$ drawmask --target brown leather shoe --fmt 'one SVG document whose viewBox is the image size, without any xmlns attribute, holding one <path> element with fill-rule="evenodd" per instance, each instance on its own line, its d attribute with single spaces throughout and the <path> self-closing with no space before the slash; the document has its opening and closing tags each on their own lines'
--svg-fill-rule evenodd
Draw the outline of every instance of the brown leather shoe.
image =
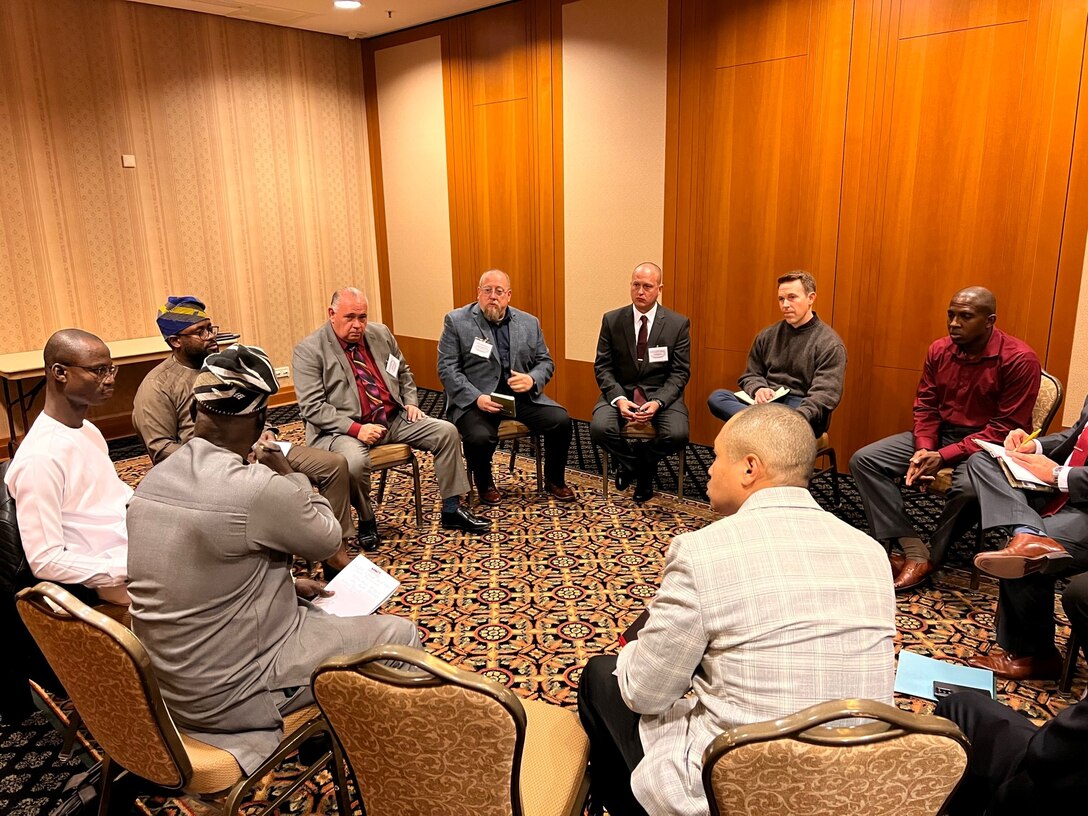
<svg viewBox="0 0 1088 816">
<path fill-rule="evenodd" d="M 897 577 L 905 565 L 907 560 L 904 554 L 896 552 L 890 552 L 888 556 L 892 571 L 893 578 Z"/>
<path fill-rule="evenodd" d="M 545 489 L 556 501 L 563 502 L 572 502 L 576 500 L 573 490 L 567 486 L 559 486 L 549 482 L 545 482 Z"/>
<path fill-rule="evenodd" d="M 1019 657 L 1008 653 L 977 655 L 968 659 L 968 665 L 977 668 L 992 670 L 995 675 L 1012 680 L 1035 679 L 1058 679 L 1063 666 L 1062 656 L 1055 648 L 1043 655 Z"/>
<path fill-rule="evenodd" d="M 1039 572 L 1058 572 L 1065 568 L 1072 556 L 1056 541 L 1048 537 L 1023 533 L 1013 536 L 1003 550 L 978 554 L 973 561 L 979 572 L 1001 579 L 1015 579 Z"/>
<path fill-rule="evenodd" d="M 479 488 L 479 499 L 481 503 L 489 505 L 496 505 L 501 503 L 502 499 L 502 495 L 495 485 L 492 484 L 484 488 Z"/>
<path fill-rule="evenodd" d="M 924 582 L 936 568 L 929 560 L 922 561 L 906 560 L 904 565 L 895 578 L 893 585 L 896 591 L 904 591 L 912 588 Z"/>
</svg>

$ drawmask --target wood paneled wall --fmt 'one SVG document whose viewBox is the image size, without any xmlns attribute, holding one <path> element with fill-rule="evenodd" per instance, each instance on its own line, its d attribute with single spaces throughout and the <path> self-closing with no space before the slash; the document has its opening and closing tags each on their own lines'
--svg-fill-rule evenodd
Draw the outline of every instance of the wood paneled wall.
<svg viewBox="0 0 1088 816">
<path fill-rule="evenodd" d="M 1088 220 L 1071 208 L 1084 195 L 1069 185 L 1087 135 L 1074 146 L 1088 0 L 671 0 L 669 25 L 667 150 L 663 255 L 673 294 L 669 302 L 693 320 L 693 377 L 687 393 L 694 440 L 710 443 L 719 426 L 704 405 L 714 387 L 734 387 L 754 334 L 777 318 L 774 278 L 790 269 L 807 268 L 818 280 L 817 312 L 844 336 L 850 357 L 845 397 L 831 428 L 842 461 L 867 441 L 910 427 L 910 406 L 928 343 L 945 333 L 944 311 L 954 291 L 972 283 L 992 287 L 999 300 L 999 326 L 1031 342 L 1050 371 L 1067 378 Z M 455 294 L 459 304 L 473 299 L 476 275 L 494 264 L 513 272 L 516 304 L 539 314 L 559 366 L 553 390 L 578 417 L 587 418 L 596 393 L 590 364 L 565 359 L 560 309 L 567 280 L 562 267 L 562 0 L 521 1 L 368 43 L 370 51 L 418 36 L 442 35 L 447 76 L 447 126 Z"/>
<path fill-rule="evenodd" d="M 377 285 L 359 43 L 336 37 L 117 0 L 5 0 L 0 6 L 0 296 L 6 312 L 0 324 L 0 353 L 40 348 L 55 329 L 75 324 L 110 340 L 154 335 L 156 310 L 168 294 L 197 294 L 205 299 L 216 321 L 266 349 L 277 365 L 289 365 L 293 344 L 322 321 L 329 294 L 339 284 Z M 98 415 L 127 415 L 140 372 L 125 372 L 117 395 Z M 121 154 L 135 154 L 136 169 L 122 169 Z"/>
</svg>

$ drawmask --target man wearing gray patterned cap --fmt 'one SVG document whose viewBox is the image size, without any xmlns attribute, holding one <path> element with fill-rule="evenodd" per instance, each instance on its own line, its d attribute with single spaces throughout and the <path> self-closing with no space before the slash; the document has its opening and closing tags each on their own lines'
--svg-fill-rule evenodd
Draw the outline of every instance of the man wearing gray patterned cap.
<svg viewBox="0 0 1088 816">
<path fill-rule="evenodd" d="M 313 702 L 308 686 L 311 672 L 321 661 L 333 655 L 354 653 L 384 643 L 420 645 L 413 622 L 393 616 L 334 617 L 297 598 L 291 571 L 292 555 L 314 561 L 329 558 L 340 546 L 341 529 L 325 498 L 313 493 L 305 476 L 293 473 L 278 446 L 260 442 L 269 396 L 278 390 L 272 366 L 261 349 L 239 345 L 208 357 L 194 384 L 194 437 L 146 475 L 128 505 L 129 573 L 133 629 L 147 649 L 172 716 L 182 731 L 232 754 L 247 773 L 275 750 L 282 735 L 283 715 Z"/>
</svg>

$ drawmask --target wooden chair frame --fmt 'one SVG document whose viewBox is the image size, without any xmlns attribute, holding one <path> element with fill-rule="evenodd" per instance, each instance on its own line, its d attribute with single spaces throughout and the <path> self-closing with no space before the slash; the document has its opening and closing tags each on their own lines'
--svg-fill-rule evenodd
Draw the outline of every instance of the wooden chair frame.
<svg viewBox="0 0 1088 816">
<path fill-rule="evenodd" d="M 543 463 L 543 450 L 542 435 L 531 430 L 526 426 L 516 420 L 506 420 L 500 422 L 498 433 L 499 442 L 509 441 L 511 445 L 508 472 L 512 475 L 516 468 L 516 459 L 518 455 L 520 440 L 528 439 L 533 448 L 535 457 L 537 494 L 542 494 L 544 490 Z M 469 485 L 469 500 L 473 498 L 475 487 L 472 472 L 466 461 L 466 469 Z"/>
<path fill-rule="evenodd" d="M 609 502 L 610 484 L 611 479 L 610 472 L 610 454 L 604 447 L 600 447 L 602 458 L 602 495 L 605 502 Z M 688 443 L 686 443 L 678 452 L 677 495 L 679 499 L 684 499 L 684 486 L 686 467 L 686 458 Z M 637 434 L 629 433 L 630 423 L 621 428 L 621 435 L 632 444 L 644 444 L 656 438 L 656 427 L 653 435 L 641 433 Z"/>
<path fill-rule="evenodd" d="M 41 582 L 19 592 L 16 599 L 25 622 L 29 609 L 65 626 L 78 622 L 103 632 L 117 644 L 135 667 L 145 697 L 178 777 L 167 784 L 153 782 L 154 786 L 182 794 L 194 774 L 191 761 L 164 701 L 147 652 L 135 634 L 119 623 L 89 607 L 55 584 Z M 274 753 L 249 775 L 243 774 L 225 793 L 221 812 L 226 816 L 235 815 L 251 788 L 312 736 L 324 732 L 328 734 L 330 747 L 305 769 L 287 790 L 266 804 L 259 812 L 262 816 L 290 798 L 297 790 L 331 763 L 340 814 L 350 814 L 350 804 L 347 798 L 343 758 L 327 722 L 321 717 L 316 717 L 303 725 L 283 741 Z M 99 743 L 103 756 L 98 815 L 108 815 L 114 773 L 119 766 L 109 755 L 107 748 Z M 191 794 L 207 802 L 208 795 Z M 138 777 L 137 769 L 124 769 Z"/>
<path fill-rule="evenodd" d="M 956 724 L 942 717 L 905 712 L 893 706 L 875 701 L 854 698 L 837 700 L 816 704 L 784 718 L 735 727 L 717 736 L 703 752 L 702 780 L 712 816 L 724 816 L 715 800 L 711 777 L 716 763 L 725 754 L 741 746 L 784 739 L 791 739 L 808 744 L 829 747 L 847 747 L 880 743 L 912 733 L 918 733 L 946 737 L 959 743 L 965 754 L 964 772 L 950 791 L 941 809 L 942 813 L 962 781 L 970 756 L 970 743 Z M 841 727 L 826 726 L 830 722 L 850 718 L 864 718 L 876 721 L 853 726 Z"/>
<path fill-rule="evenodd" d="M 409 458 L 402 462 L 375 465 L 371 470 L 380 472 L 379 485 L 377 496 L 377 504 L 382 504 L 384 500 L 388 471 L 408 464 L 412 467 L 413 493 L 415 511 L 416 527 L 423 527 L 421 480 L 418 459 L 413 449 L 406 445 L 409 451 Z M 375 449 L 383 447 L 379 445 Z"/>
</svg>

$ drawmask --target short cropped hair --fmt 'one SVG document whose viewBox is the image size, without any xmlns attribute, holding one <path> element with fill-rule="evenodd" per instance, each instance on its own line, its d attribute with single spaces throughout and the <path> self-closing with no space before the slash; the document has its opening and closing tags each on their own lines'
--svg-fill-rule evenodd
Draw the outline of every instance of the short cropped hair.
<svg viewBox="0 0 1088 816">
<path fill-rule="evenodd" d="M 816 456 L 815 436 L 809 423 L 799 412 L 784 405 L 768 403 L 747 408 L 730 419 L 725 427 L 724 452 L 734 462 L 749 454 L 756 455 L 766 468 L 768 477 L 777 484 L 795 486 L 807 486 L 812 474 Z"/>
<path fill-rule="evenodd" d="M 810 274 L 802 270 L 795 270 L 781 276 L 776 280 L 779 285 L 795 281 L 801 281 L 804 291 L 808 294 L 816 293 L 816 282 L 814 277 Z"/>
</svg>

